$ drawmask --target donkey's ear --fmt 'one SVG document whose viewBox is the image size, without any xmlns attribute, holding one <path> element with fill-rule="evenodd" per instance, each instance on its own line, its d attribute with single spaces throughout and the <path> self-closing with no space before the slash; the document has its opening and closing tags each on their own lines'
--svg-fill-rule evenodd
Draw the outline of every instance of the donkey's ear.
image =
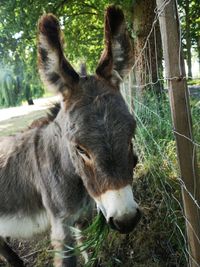
<svg viewBox="0 0 200 267">
<path fill-rule="evenodd" d="M 100 59 L 98 66 L 96 70 L 96 74 L 111 82 L 114 85 L 118 85 L 129 72 L 133 64 L 133 51 L 130 39 L 127 30 L 123 12 L 120 8 L 113 6 L 109 6 L 106 11 L 105 16 L 104 36 L 105 40 L 105 47 Z"/>
<path fill-rule="evenodd" d="M 59 23 L 55 16 L 51 14 L 46 15 L 42 16 L 38 23 L 38 58 L 39 72 L 42 80 L 47 87 L 57 92 L 61 92 L 64 96 L 69 94 L 67 93 L 75 87 L 79 80 L 79 76 L 70 64 L 66 59 L 63 53 L 63 48 L 62 33 L 60 29 Z"/>
</svg>

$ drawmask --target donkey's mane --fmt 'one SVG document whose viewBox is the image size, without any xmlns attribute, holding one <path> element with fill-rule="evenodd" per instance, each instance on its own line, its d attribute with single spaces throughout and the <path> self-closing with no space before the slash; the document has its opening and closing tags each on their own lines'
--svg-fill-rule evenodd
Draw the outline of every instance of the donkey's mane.
<svg viewBox="0 0 200 267">
<path fill-rule="evenodd" d="M 61 106 L 59 102 L 55 102 L 48 110 L 47 114 L 47 118 L 48 118 L 50 122 L 54 120 L 57 116 L 57 115 L 59 112 L 61 108 Z"/>
<path fill-rule="evenodd" d="M 53 104 L 48 110 L 46 116 L 41 117 L 35 120 L 29 125 L 27 130 L 33 129 L 36 128 L 40 128 L 46 125 L 47 125 L 53 121 L 54 121 L 54 120 L 59 112 L 61 108 L 61 106 L 59 102 L 57 102 Z"/>
</svg>

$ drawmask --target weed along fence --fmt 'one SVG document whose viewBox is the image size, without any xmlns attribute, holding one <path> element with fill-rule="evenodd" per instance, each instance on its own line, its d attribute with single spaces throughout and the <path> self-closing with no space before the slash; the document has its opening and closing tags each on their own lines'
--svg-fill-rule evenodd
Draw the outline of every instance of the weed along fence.
<svg viewBox="0 0 200 267">
<path fill-rule="evenodd" d="M 135 60 L 135 64 L 129 78 L 122 86 L 122 92 L 128 104 L 130 109 L 134 114 L 137 120 L 137 128 L 136 141 L 142 164 L 146 165 L 144 175 L 152 174 L 150 179 L 147 178 L 147 184 L 152 190 L 152 203 L 157 201 L 156 197 L 159 193 L 161 199 L 157 208 L 158 216 L 162 217 L 163 222 L 167 221 L 171 228 L 168 241 L 171 247 L 172 254 L 176 249 L 176 266 L 188 266 L 195 267 L 200 266 L 200 179 L 199 175 L 200 149 L 200 125 L 199 127 L 200 109 L 199 100 L 194 101 L 188 94 L 187 81 L 183 59 L 181 45 L 181 32 L 179 26 L 179 17 L 177 9 L 177 4 L 175 0 L 157 0 L 157 8 L 155 14 L 155 18 L 150 32 L 139 55 Z M 160 23 L 165 71 L 164 77 L 157 64 L 158 58 L 154 59 L 155 65 L 153 65 L 151 57 L 151 50 L 155 50 L 155 57 L 157 57 L 157 41 L 155 31 L 156 23 Z M 137 72 L 141 64 L 145 65 L 145 73 L 143 73 L 145 83 L 141 84 L 137 79 Z M 158 86 L 169 89 L 162 93 L 159 93 L 155 90 Z M 157 78 L 152 79 L 152 68 L 156 66 Z M 140 173 L 140 162 L 135 176 Z"/>
</svg>

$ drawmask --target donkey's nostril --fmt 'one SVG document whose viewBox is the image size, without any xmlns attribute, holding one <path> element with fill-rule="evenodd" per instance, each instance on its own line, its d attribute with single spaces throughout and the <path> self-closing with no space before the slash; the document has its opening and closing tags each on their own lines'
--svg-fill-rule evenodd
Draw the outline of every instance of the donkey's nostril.
<svg viewBox="0 0 200 267">
<path fill-rule="evenodd" d="M 115 224 L 113 218 L 113 217 L 110 217 L 108 221 L 109 224 L 112 229 L 115 230 L 119 230 L 117 229 L 116 228 Z"/>
<path fill-rule="evenodd" d="M 136 215 L 135 218 L 136 216 L 135 222 L 136 224 L 135 225 L 139 222 L 142 216 L 142 213 L 140 209 L 138 207 L 137 209 Z"/>
<path fill-rule="evenodd" d="M 117 219 L 112 218 L 114 217 L 109 218 L 109 224 L 111 228 L 120 232 L 121 233 L 128 233 L 132 231 L 138 223 L 140 221 L 142 214 L 141 216 L 141 212 L 138 208 L 136 212 L 134 215 L 128 215 L 121 217 Z"/>
</svg>

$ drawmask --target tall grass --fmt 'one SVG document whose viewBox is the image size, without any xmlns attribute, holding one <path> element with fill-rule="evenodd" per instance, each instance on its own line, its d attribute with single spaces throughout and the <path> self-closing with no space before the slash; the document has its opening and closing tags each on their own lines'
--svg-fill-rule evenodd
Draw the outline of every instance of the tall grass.
<svg viewBox="0 0 200 267">
<path fill-rule="evenodd" d="M 167 95 L 163 95 L 159 100 L 155 94 L 146 94 L 142 102 L 136 99 L 135 110 L 135 114 L 138 124 L 138 131 L 136 137 L 136 143 L 142 164 L 138 168 L 136 174 L 137 178 L 144 176 L 142 180 L 148 184 L 149 202 L 148 207 L 152 208 L 155 206 L 157 210 L 157 218 L 152 218 L 155 220 L 149 222 L 150 226 L 150 229 L 156 231 L 158 234 L 163 233 L 160 243 L 164 243 L 162 252 L 156 256 L 158 262 L 163 260 L 162 255 L 166 249 L 166 254 L 172 254 L 168 259 L 169 262 L 167 266 L 174 264 L 177 266 L 182 266 L 186 265 L 187 257 L 185 250 L 186 246 L 185 233 L 185 228 L 181 198 L 181 193 L 179 179 L 179 171 L 177 162 L 176 149 L 173 133 L 173 127 L 171 122 L 170 107 Z"/>
<path fill-rule="evenodd" d="M 150 216 L 149 225 L 149 229 L 156 233 L 149 233 L 149 236 L 153 238 L 159 236 L 160 238 L 159 245 L 160 252 L 156 253 L 157 261 L 160 262 L 158 266 L 163 266 L 161 262 L 168 255 L 167 260 L 164 260 L 164 266 L 187 266 L 188 255 L 183 207 L 181 197 L 181 189 L 180 176 L 177 159 L 176 148 L 173 131 L 169 101 L 167 94 L 163 94 L 161 98 L 151 93 L 147 93 L 142 100 L 135 97 L 135 103 L 134 112 L 137 122 L 136 147 L 140 156 L 140 163 L 137 168 L 135 175 L 136 180 L 135 187 L 138 191 L 138 195 L 145 210 L 156 208 L 156 218 L 147 211 L 147 216 Z M 191 105 L 192 117 L 194 128 L 194 139 L 196 143 L 200 144 L 200 126 L 199 122 L 200 114 L 200 102 L 196 99 L 191 99 Z M 148 188 L 145 192 L 149 192 L 147 198 L 141 195 L 145 183 Z M 196 149 L 199 159 L 199 145 Z M 154 243 L 152 249 L 158 249 Z M 148 232 L 146 234 L 148 236 Z"/>
</svg>

